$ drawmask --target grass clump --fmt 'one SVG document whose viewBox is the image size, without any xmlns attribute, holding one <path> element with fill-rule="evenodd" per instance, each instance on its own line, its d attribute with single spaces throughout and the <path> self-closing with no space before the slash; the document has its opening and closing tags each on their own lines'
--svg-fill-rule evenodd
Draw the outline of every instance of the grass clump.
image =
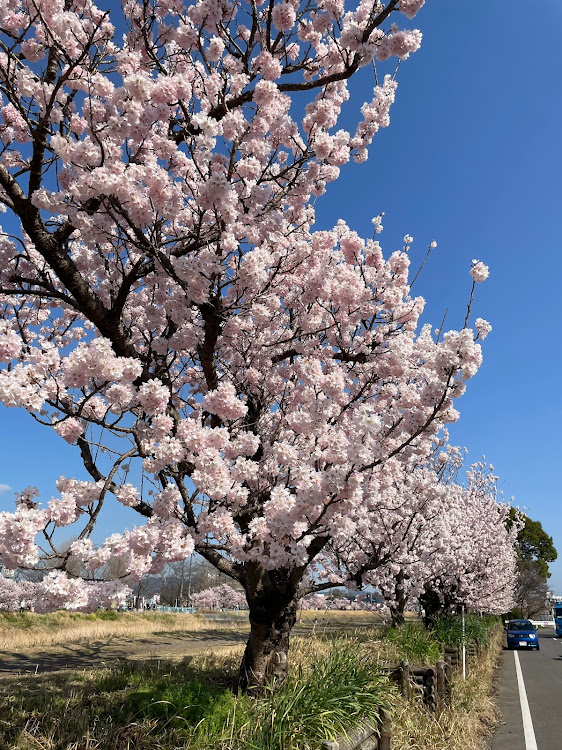
<svg viewBox="0 0 562 750">
<path fill-rule="evenodd" d="M 334 739 L 359 725 L 367 718 L 376 719 L 382 710 L 389 710 L 394 703 L 394 691 L 374 660 L 364 653 L 357 641 L 341 639 L 333 642 L 326 657 L 292 669 L 284 686 L 278 691 L 270 690 L 269 695 L 255 704 L 256 728 L 247 739 L 247 747 L 271 750 L 310 750 L 318 747 L 324 739 Z"/>
<path fill-rule="evenodd" d="M 394 646 L 395 659 L 406 660 L 416 665 L 433 664 L 440 658 L 440 645 L 433 632 L 429 630 L 421 623 L 411 622 L 395 628 L 388 627 L 380 631 L 380 637 L 386 642 Z"/>
<path fill-rule="evenodd" d="M 491 616 L 482 617 L 472 614 L 465 615 L 465 637 L 466 643 L 474 643 L 486 648 L 489 645 L 492 631 L 497 624 L 498 618 Z M 460 647 L 462 644 L 462 618 L 457 615 L 439 618 L 432 625 L 432 629 L 435 639 L 446 646 L 455 647 Z"/>
</svg>

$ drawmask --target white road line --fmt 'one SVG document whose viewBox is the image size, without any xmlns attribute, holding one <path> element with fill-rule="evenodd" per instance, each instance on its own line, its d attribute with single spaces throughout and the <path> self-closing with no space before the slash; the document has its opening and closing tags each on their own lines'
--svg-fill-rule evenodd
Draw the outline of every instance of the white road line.
<svg viewBox="0 0 562 750">
<path fill-rule="evenodd" d="M 514 656 L 520 699 L 521 710 L 523 723 L 526 750 L 538 750 L 530 711 L 524 682 L 521 668 L 517 651 L 514 651 Z"/>
</svg>

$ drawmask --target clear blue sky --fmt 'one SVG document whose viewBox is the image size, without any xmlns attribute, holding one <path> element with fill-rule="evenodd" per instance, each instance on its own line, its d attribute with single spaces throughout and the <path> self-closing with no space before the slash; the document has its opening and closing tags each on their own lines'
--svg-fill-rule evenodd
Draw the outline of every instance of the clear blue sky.
<svg viewBox="0 0 562 750">
<path fill-rule="evenodd" d="M 386 213 L 381 241 L 387 253 L 399 247 L 405 233 L 414 235 L 414 257 L 421 258 L 432 238 L 440 243 L 416 290 L 428 298 L 428 318 L 437 326 L 448 307 L 448 327 L 461 326 L 470 284 L 468 269 L 472 257 L 490 265 L 490 279 L 478 289 L 474 312 L 492 323 L 493 331 L 484 343 L 485 363 L 458 404 L 462 419 L 451 431 L 452 442 L 469 448 L 469 461 L 485 455 L 499 474 L 503 491 L 551 534 L 562 558 L 562 518 L 560 512 L 560 483 L 562 406 L 560 308 L 562 268 L 561 192 L 562 152 L 561 47 L 562 5 L 559 0 L 492 2 L 488 0 L 429 0 L 414 22 L 424 33 L 422 49 L 400 67 L 397 100 L 391 112 L 391 126 L 376 136 L 368 163 L 348 166 L 317 205 L 318 225 L 325 228 L 340 216 L 365 237 L 372 234 L 371 218 L 382 211 Z M 46 500 L 55 492 L 54 481 L 58 475 L 85 476 L 73 448 L 25 414 L 1 408 L 0 484 L 19 490 L 29 484 L 38 486 Z M 562 561 L 552 565 L 551 586 L 562 595 Z M 12 491 L 0 493 L 0 509 L 12 508 Z M 351 89 L 357 98 L 370 98 L 370 91 L 357 82 Z M 130 517 L 120 508 L 118 518 L 105 517 L 106 529 Z"/>
</svg>

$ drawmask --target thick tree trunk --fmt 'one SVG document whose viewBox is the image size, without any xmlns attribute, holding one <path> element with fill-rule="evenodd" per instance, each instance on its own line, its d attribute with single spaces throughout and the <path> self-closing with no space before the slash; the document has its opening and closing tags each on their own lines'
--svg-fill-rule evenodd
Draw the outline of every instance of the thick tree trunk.
<svg viewBox="0 0 562 750">
<path fill-rule="evenodd" d="M 287 676 L 289 641 L 291 630 L 296 621 L 297 602 L 293 601 L 288 607 L 281 612 L 274 612 L 254 614 L 250 611 L 250 622 L 251 630 L 240 668 L 239 687 L 244 691 L 251 689 L 258 689 L 270 682 L 282 683 Z"/>
<path fill-rule="evenodd" d="M 239 676 L 239 687 L 244 691 L 259 689 L 273 681 L 282 683 L 287 676 L 289 641 L 291 631 L 296 621 L 298 600 L 293 582 L 288 580 L 289 576 L 279 575 L 280 571 L 260 571 L 256 581 L 250 580 L 246 590 L 249 608 L 250 632 L 241 664 Z"/>
<path fill-rule="evenodd" d="M 420 604 L 424 611 L 424 622 L 426 626 L 430 626 L 436 619 L 444 613 L 442 600 L 434 590 L 426 588 L 420 597 Z"/>
</svg>

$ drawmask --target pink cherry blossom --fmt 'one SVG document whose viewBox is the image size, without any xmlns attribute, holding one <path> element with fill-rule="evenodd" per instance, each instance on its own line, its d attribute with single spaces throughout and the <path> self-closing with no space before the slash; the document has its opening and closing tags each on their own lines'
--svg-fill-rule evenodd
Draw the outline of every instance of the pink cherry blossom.
<svg viewBox="0 0 562 750">
<path fill-rule="evenodd" d="M 487 279 L 489 275 L 489 268 L 482 261 L 473 260 L 471 268 L 470 273 L 472 277 L 476 283 L 481 283 Z"/>
<path fill-rule="evenodd" d="M 192 594 L 191 599 L 192 604 L 199 609 L 237 609 L 246 607 L 246 600 L 243 592 L 235 590 L 227 584 L 220 584 L 220 585 L 202 590 L 200 592 Z"/>
<path fill-rule="evenodd" d="M 63 439 L 70 443 L 76 443 L 77 440 L 84 431 L 84 425 L 77 419 L 71 417 L 62 421 L 55 425 L 54 429 Z"/>
<path fill-rule="evenodd" d="M 0 573 L 0 611 L 18 611 L 22 609 L 30 609 L 34 602 L 36 597 L 37 584 L 29 581 L 24 580 L 20 581 L 8 578 Z"/>
</svg>

